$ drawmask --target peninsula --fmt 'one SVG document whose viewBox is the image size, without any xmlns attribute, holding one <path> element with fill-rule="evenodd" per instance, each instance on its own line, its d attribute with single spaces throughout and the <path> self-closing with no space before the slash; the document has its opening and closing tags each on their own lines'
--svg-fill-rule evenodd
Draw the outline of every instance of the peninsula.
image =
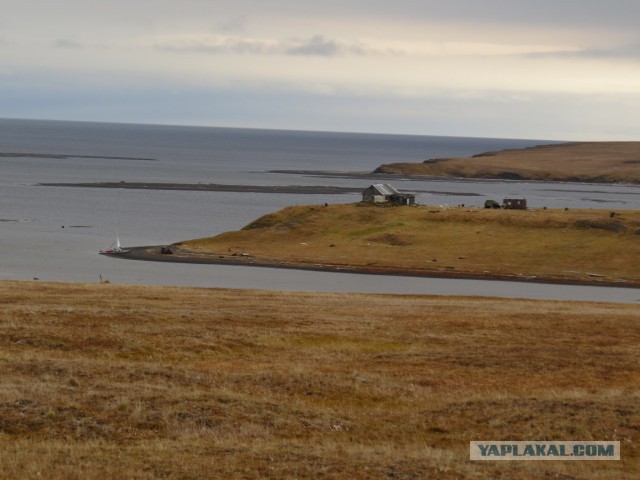
<svg viewBox="0 0 640 480">
<path fill-rule="evenodd" d="M 422 163 L 395 163 L 380 165 L 373 173 L 377 174 L 469 178 L 548 181 L 601 183 L 619 183 L 640 184 L 640 142 L 578 142 L 561 144 L 543 145 L 521 149 L 514 149 L 483 153 L 467 158 L 447 158 L 426 160 Z"/>
<path fill-rule="evenodd" d="M 278 267 L 368 273 L 442 277 L 520 280 L 543 282 L 629 286 L 640 287 L 640 273 L 637 268 L 637 260 L 640 256 L 640 211 L 613 212 L 602 210 L 499 210 L 461 207 L 451 208 L 420 206 L 391 207 L 360 204 L 321 206 L 293 206 L 262 217 L 240 230 L 211 237 L 157 247 L 140 247 L 120 256 L 127 258 L 200 263 L 245 264 Z"/>
</svg>

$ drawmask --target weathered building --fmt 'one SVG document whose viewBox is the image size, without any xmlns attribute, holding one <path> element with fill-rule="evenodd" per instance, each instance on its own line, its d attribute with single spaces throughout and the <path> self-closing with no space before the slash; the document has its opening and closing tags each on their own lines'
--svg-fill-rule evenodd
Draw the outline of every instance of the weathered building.
<svg viewBox="0 0 640 480">
<path fill-rule="evenodd" d="M 362 192 L 362 201 L 368 203 L 390 203 L 394 205 L 411 205 L 415 204 L 415 195 L 399 192 L 396 188 L 389 184 L 373 184 Z"/>
</svg>

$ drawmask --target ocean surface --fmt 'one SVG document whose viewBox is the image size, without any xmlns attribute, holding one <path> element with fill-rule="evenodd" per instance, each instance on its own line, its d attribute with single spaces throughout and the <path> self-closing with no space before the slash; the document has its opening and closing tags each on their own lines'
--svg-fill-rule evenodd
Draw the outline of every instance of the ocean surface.
<svg viewBox="0 0 640 480">
<path fill-rule="evenodd" d="M 30 279 L 95 282 L 101 277 L 117 283 L 362 292 L 466 294 L 540 298 L 608 299 L 616 301 L 640 301 L 640 292 L 628 289 L 551 286 L 497 282 L 370 276 L 243 267 L 165 264 L 119 260 L 97 255 L 99 249 L 109 247 L 118 232 L 124 246 L 163 244 L 239 229 L 257 217 L 289 205 L 357 202 L 358 194 L 324 195 L 140 190 L 40 186 L 41 183 L 116 182 L 205 183 L 244 185 L 330 185 L 362 189 L 381 181 L 361 176 L 343 176 L 341 172 L 370 172 L 382 163 L 422 161 L 431 158 L 471 155 L 487 151 L 549 143 L 543 140 L 486 139 L 455 137 L 414 136 L 145 125 L 0 119 L 0 279 Z M 531 207 L 640 209 L 640 188 L 632 186 L 494 181 L 395 179 L 391 181 L 399 190 L 417 193 L 417 202 L 432 205 L 482 205 L 488 198 L 526 197 Z M 322 171 L 326 176 L 306 173 Z"/>
</svg>

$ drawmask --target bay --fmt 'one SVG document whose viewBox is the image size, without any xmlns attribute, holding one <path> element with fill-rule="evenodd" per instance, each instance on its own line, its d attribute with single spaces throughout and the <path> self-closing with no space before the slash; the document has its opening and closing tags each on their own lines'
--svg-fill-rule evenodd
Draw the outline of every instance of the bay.
<svg viewBox="0 0 640 480">
<path fill-rule="evenodd" d="M 312 290 L 411 293 L 473 293 L 475 287 L 460 290 L 463 281 L 449 281 L 430 279 L 414 279 L 212 266 L 172 265 L 118 261 L 97 255 L 97 251 L 113 242 L 116 229 L 124 245 L 164 244 L 238 229 L 260 216 L 289 205 L 358 202 L 359 194 L 328 195 L 140 190 L 60 187 L 43 187 L 40 183 L 114 182 L 209 183 L 236 185 L 290 185 L 355 187 L 362 189 L 379 180 L 363 177 L 309 175 L 303 171 L 348 172 L 370 172 L 382 163 L 422 161 L 429 158 L 471 155 L 487 151 L 549 143 L 541 140 L 483 139 L 456 137 L 412 136 L 119 124 L 0 119 L 0 279 L 38 279 L 58 281 L 97 281 L 101 277 L 120 283 Z M 583 185 L 554 183 L 395 179 L 391 182 L 402 191 L 416 192 L 418 203 L 433 205 L 482 205 L 487 198 L 500 199 L 509 196 L 526 197 L 532 207 L 639 209 L 638 187 L 617 185 Z M 482 295 L 525 295 L 526 291 L 506 288 L 501 284 Z M 299 173 L 273 173 L 277 170 L 295 171 Z"/>
</svg>

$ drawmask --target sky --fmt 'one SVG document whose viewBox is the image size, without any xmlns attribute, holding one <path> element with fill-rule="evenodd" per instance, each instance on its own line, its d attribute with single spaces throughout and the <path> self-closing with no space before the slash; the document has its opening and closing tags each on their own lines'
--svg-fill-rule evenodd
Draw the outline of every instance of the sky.
<svg viewBox="0 0 640 480">
<path fill-rule="evenodd" d="M 337 131 L 562 140 L 640 140 L 640 28 L 640 3 L 636 0 L 403 0 L 296 0 L 0 0 L 0 117 Z"/>
</svg>

